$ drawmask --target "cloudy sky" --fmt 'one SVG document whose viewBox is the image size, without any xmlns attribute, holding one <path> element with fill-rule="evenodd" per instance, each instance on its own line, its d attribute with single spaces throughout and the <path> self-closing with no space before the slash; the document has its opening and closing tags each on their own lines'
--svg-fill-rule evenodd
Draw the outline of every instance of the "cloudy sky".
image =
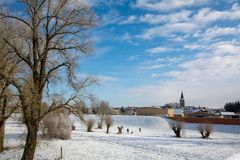
<svg viewBox="0 0 240 160">
<path fill-rule="evenodd" d="M 202 105 L 210 107 L 223 107 L 226 102 L 240 100 L 240 4 L 239 0 L 131 0 L 72 0 L 73 2 L 85 5 L 89 5 L 97 15 L 98 25 L 91 31 L 90 36 L 93 43 L 93 50 L 92 55 L 81 60 L 81 64 L 77 71 L 77 75 L 96 75 L 100 81 L 100 85 L 89 88 L 90 92 L 94 93 L 100 99 L 108 101 L 114 106 L 140 106 L 163 105 L 167 103 L 179 101 L 181 91 L 184 92 L 185 100 L 187 105 Z"/>
<path fill-rule="evenodd" d="M 97 97 L 108 101 L 115 106 L 140 106 L 163 105 L 169 102 L 178 102 L 180 97 L 180 92 L 183 91 L 187 105 L 203 105 L 211 107 L 222 107 L 226 102 L 238 100 L 240 96 L 240 3 L 236 0 L 167 0 L 108 0 L 110 1 L 98 0 L 89 2 L 84 0 L 84 3 L 90 5 L 96 13 L 99 19 L 99 26 L 93 30 L 92 37 L 94 46 L 93 55 L 83 60 L 82 65 L 78 71 L 80 73 L 97 75 L 101 81 L 101 85 L 91 88 Z"/>
</svg>

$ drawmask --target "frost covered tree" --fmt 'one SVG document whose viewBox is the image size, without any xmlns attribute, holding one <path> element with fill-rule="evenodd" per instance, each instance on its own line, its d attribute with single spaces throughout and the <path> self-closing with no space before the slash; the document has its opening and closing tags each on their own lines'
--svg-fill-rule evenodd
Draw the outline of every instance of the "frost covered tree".
<svg viewBox="0 0 240 160">
<path fill-rule="evenodd" d="M 45 116 L 42 122 L 42 133 L 44 138 L 55 139 L 63 139 L 61 140 L 70 139 L 71 137 L 71 129 L 72 123 L 68 115 L 68 114 L 65 113 L 64 110 L 59 110 L 54 112 L 53 112 Z"/>
<path fill-rule="evenodd" d="M 106 133 L 110 133 L 109 132 L 110 127 L 113 125 L 113 120 L 111 116 L 107 116 L 105 120 L 105 121 L 107 128 Z"/>
<path fill-rule="evenodd" d="M 199 124 L 197 128 L 203 139 L 204 138 L 209 138 L 209 137 L 213 130 L 213 126 L 210 124 L 200 124 L 200 126 Z"/>
<path fill-rule="evenodd" d="M 98 98 L 92 96 L 91 99 L 91 105 L 93 114 L 97 114 L 99 118 L 99 121 L 97 123 L 99 129 L 102 129 L 103 123 L 107 116 L 111 113 L 111 109 L 108 102 L 106 101 L 101 101 L 97 99 Z"/>
<path fill-rule="evenodd" d="M 177 138 L 178 136 L 180 138 L 181 137 L 181 133 L 183 128 L 183 123 L 182 122 L 178 122 L 172 121 L 170 124 L 171 129 L 173 130 Z"/>
<path fill-rule="evenodd" d="M 87 126 L 87 132 L 92 132 L 92 129 L 95 123 L 95 120 L 93 119 L 89 119 L 85 121 L 85 125 Z"/>
<path fill-rule="evenodd" d="M 98 128 L 102 129 L 102 126 L 104 121 L 108 115 L 109 115 L 110 111 L 109 103 L 105 101 L 100 101 L 97 109 L 98 115 L 100 119 L 100 122 L 98 122 Z"/>
<path fill-rule="evenodd" d="M 90 43 L 86 37 L 87 30 L 93 26 L 94 24 L 95 17 L 90 8 L 74 1 L 70 0 L 25 0 L 17 1 L 17 0 L 13 3 L 21 6 L 21 12 L 11 12 L 9 7 L 0 13 L 0 18 L 12 23 L 20 23 L 23 27 L 19 27 L 12 36 L 7 36 L 3 34 L 0 34 L 0 39 L 6 43 L 8 47 L 12 50 L 11 55 L 14 55 L 21 63 L 21 68 L 24 68 L 22 73 L 15 76 L 11 76 L 0 73 L 2 79 L 6 79 L 10 84 L 14 86 L 19 94 L 24 117 L 24 120 L 27 127 L 27 136 L 24 151 L 22 156 L 22 160 L 33 160 L 37 141 L 37 134 L 41 120 L 49 113 L 58 109 L 71 107 L 75 100 L 81 96 L 82 96 L 82 89 L 96 82 L 89 77 L 78 80 L 74 74 L 74 68 L 77 64 L 79 58 L 90 52 Z M 67 82 L 61 84 L 69 87 L 69 94 L 64 96 L 59 93 L 49 94 L 49 90 L 51 90 L 51 85 L 54 85 L 57 80 Z M 46 111 L 43 110 L 42 105 L 45 96 L 49 98 L 47 102 L 51 103 Z"/>
</svg>

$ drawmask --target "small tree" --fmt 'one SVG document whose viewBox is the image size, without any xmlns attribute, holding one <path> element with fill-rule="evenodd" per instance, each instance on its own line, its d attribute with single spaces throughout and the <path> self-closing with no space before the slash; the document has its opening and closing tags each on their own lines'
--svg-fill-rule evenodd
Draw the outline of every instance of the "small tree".
<svg viewBox="0 0 240 160">
<path fill-rule="evenodd" d="M 98 123 L 98 128 L 101 129 L 102 129 L 102 127 L 103 123 L 106 118 L 110 113 L 110 110 L 109 103 L 105 101 L 100 101 L 95 108 L 96 111 L 99 117 L 100 121 Z"/>
<path fill-rule="evenodd" d="M 199 124 L 197 128 L 198 130 L 202 136 L 202 138 L 209 138 L 209 137 L 212 132 L 213 128 L 211 124 L 201 124 L 200 126 Z"/>
<path fill-rule="evenodd" d="M 119 126 L 117 127 L 118 129 L 118 133 L 116 134 L 122 134 L 122 132 L 123 126 Z"/>
<path fill-rule="evenodd" d="M 106 120 L 105 118 L 105 124 L 106 122 L 107 129 L 106 133 L 109 133 L 109 129 L 113 124 L 113 120 L 111 116 L 107 116 Z"/>
<path fill-rule="evenodd" d="M 174 121 L 170 123 L 170 126 L 171 128 L 174 132 L 177 138 L 178 136 L 180 139 L 181 135 L 181 131 L 183 128 L 183 123 L 179 122 L 176 122 Z"/>
<path fill-rule="evenodd" d="M 92 132 L 92 129 L 95 123 L 95 120 L 94 119 L 90 119 L 85 121 L 85 125 L 87 126 L 87 132 Z"/>
</svg>

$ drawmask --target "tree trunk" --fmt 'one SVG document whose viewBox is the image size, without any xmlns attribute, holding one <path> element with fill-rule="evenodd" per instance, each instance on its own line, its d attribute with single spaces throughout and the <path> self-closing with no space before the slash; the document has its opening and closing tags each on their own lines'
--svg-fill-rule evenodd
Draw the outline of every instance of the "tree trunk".
<svg viewBox="0 0 240 160">
<path fill-rule="evenodd" d="M 0 153 L 4 151 L 4 142 L 5 128 L 5 115 L 7 104 L 7 99 L 5 94 L 3 98 L 3 103 L 1 113 L 1 118 L 2 116 L 0 123 Z"/>
<path fill-rule="evenodd" d="M 37 142 L 37 135 L 38 129 L 38 125 L 35 125 L 31 124 L 33 125 L 28 125 L 27 128 L 28 128 L 28 132 L 27 136 L 24 150 L 23 155 L 21 160 L 33 160 L 36 146 Z"/>
<path fill-rule="evenodd" d="M 181 129 L 177 128 L 173 128 L 174 134 L 175 132 L 176 137 L 181 138 Z"/>
<path fill-rule="evenodd" d="M 107 130 L 106 133 L 109 133 L 109 130 L 110 126 L 107 126 Z"/>
<path fill-rule="evenodd" d="M 1 122 L 0 123 L 0 153 L 4 151 L 4 142 L 5 128 L 5 121 Z"/>
</svg>

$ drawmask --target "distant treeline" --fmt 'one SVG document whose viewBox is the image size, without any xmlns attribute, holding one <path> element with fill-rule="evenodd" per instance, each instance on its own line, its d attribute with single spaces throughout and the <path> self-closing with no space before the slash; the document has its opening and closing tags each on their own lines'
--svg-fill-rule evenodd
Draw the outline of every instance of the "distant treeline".
<svg viewBox="0 0 240 160">
<path fill-rule="evenodd" d="M 229 112 L 240 112 L 240 102 L 238 101 L 234 102 L 227 103 L 225 104 L 224 109 Z"/>
</svg>

